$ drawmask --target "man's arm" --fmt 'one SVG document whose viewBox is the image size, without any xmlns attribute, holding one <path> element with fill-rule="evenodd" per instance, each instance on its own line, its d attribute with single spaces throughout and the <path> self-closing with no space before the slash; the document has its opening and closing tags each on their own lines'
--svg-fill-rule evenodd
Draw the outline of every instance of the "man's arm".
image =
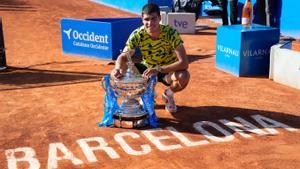
<svg viewBox="0 0 300 169">
<path fill-rule="evenodd" d="M 177 57 L 178 61 L 173 63 L 169 65 L 165 65 L 160 67 L 160 70 L 157 69 L 159 68 L 150 68 L 146 70 L 143 74 L 143 77 L 151 77 L 154 73 L 156 76 L 159 72 L 164 73 L 168 73 L 177 71 L 182 70 L 187 70 L 188 68 L 188 64 L 189 64 L 185 49 L 183 45 L 179 45 L 175 50 L 175 53 Z"/>
<path fill-rule="evenodd" d="M 129 54 L 131 58 L 134 53 L 134 50 L 128 50 L 128 49 L 126 46 L 123 51 L 118 57 L 115 63 L 115 67 L 111 72 L 111 76 L 116 79 L 120 79 L 126 71 L 127 67 L 127 64 L 126 64 L 128 61 L 127 57 L 128 53 L 125 51 L 129 51 Z"/>
<path fill-rule="evenodd" d="M 185 49 L 183 45 L 181 45 L 177 47 L 176 46 L 175 53 L 177 57 L 178 61 L 175 62 L 169 65 L 161 66 L 161 73 L 167 73 L 174 72 L 180 70 L 184 70 L 188 69 L 188 65 L 189 63 L 188 58 L 187 58 Z"/>
</svg>

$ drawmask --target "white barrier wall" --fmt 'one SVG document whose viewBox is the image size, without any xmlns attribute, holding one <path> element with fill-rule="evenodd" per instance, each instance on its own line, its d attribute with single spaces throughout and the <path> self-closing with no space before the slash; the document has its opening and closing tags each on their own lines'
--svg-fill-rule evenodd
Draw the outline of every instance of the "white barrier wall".
<svg viewBox="0 0 300 169">
<path fill-rule="evenodd" d="M 163 11 L 160 12 L 161 18 L 160 24 L 167 25 L 168 24 L 167 17 L 167 12 Z"/>
<path fill-rule="evenodd" d="M 167 21 L 168 25 L 169 25 L 173 27 L 180 33 L 187 34 L 191 34 L 195 33 L 195 14 L 193 13 L 168 13 L 167 16 Z"/>
<path fill-rule="evenodd" d="M 269 78 L 274 80 L 276 82 L 292 87 L 299 89 L 300 89 L 300 52 L 295 51 L 287 48 L 291 47 L 290 46 L 290 44 L 278 44 L 271 47 L 270 64 Z"/>
</svg>

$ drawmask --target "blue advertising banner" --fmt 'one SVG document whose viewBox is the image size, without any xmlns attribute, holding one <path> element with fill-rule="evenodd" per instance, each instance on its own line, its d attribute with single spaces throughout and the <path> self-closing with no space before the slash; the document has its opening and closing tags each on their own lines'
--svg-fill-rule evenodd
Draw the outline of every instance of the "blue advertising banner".
<svg viewBox="0 0 300 169">
<path fill-rule="evenodd" d="M 61 20 L 61 26 L 62 46 L 63 52 L 67 54 L 73 54 L 85 56 L 90 56 L 102 59 L 111 60 L 115 60 L 121 51 L 124 47 L 127 40 L 131 32 L 138 27 L 142 25 L 141 18 L 100 18 L 81 20 L 65 18 Z"/>
<path fill-rule="evenodd" d="M 217 27 L 216 59 L 216 64 L 217 68 L 237 76 L 267 75 L 269 71 L 270 49 L 272 45 L 278 43 L 280 34 L 278 28 L 274 28 L 261 25 L 254 24 L 252 28 L 244 28 L 240 25 L 224 26 Z"/>
</svg>

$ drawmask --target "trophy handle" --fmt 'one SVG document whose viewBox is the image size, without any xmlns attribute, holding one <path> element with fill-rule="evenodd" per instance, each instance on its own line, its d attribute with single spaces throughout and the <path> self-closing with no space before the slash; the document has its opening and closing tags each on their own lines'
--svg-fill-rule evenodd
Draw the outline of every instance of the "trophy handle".
<svg viewBox="0 0 300 169">
<path fill-rule="evenodd" d="M 101 85 L 104 90 L 106 90 L 105 79 L 105 77 L 102 77 L 101 81 Z"/>
<path fill-rule="evenodd" d="M 152 82 L 152 80 L 154 77 L 157 82 L 157 76 L 152 76 L 149 78 L 147 78 L 146 83 L 146 87 L 150 86 Z"/>
<path fill-rule="evenodd" d="M 106 90 L 107 86 L 106 84 L 106 80 L 104 76 L 101 80 L 101 85 L 104 90 Z M 109 76 L 109 84 L 108 84 L 114 91 L 115 87 L 115 83 L 116 83 L 114 79 L 112 83 L 112 80 Z"/>
</svg>

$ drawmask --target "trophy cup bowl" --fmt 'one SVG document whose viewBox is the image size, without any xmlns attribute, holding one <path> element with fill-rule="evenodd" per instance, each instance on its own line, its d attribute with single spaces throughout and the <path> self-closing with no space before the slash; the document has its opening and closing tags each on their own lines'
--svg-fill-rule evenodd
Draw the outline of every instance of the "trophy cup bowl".
<svg viewBox="0 0 300 169">
<path fill-rule="evenodd" d="M 122 78 L 118 80 L 114 80 L 112 87 L 117 97 L 121 99 L 122 100 L 121 104 L 120 109 L 113 114 L 114 121 L 114 125 L 117 127 L 126 128 L 132 128 L 141 127 L 145 126 L 145 123 L 148 117 L 148 113 L 140 108 L 142 107 L 140 104 L 136 99 L 140 97 L 145 91 L 147 86 L 147 79 L 141 77 L 141 75 L 135 72 L 133 68 L 134 64 L 128 56 L 128 64 L 127 62 L 128 67 L 126 72 Z"/>
</svg>

